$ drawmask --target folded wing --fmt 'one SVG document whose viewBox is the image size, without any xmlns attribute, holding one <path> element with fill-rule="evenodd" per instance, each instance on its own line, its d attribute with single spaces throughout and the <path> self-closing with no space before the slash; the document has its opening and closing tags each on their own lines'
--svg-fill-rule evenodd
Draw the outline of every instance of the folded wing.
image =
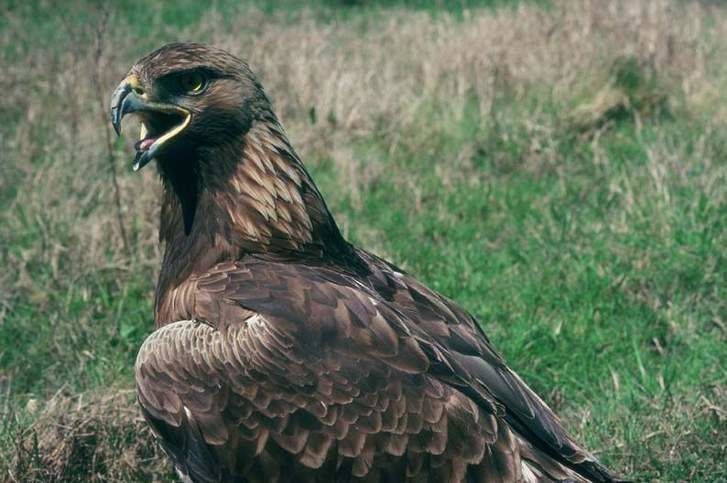
<svg viewBox="0 0 727 483">
<path fill-rule="evenodd" d="M 342 474 L 378 481 L 513 481 L 543 478 L 580 480 L 577 463 L 563 464 L 572 443 L 550 411 L 502 362 L 478 333 L 457 335 L 457 326 L 438 335 L 412 317 L 412 307 L 394 303 L 382 295 L 371 280 L 365 283 L 348 274 L 320 266 L 298 265 L 251 258 L 242 262 L 220 265 L 196 281 L 192 305 L 200 321 L 180 321 L 160 328 L 146 340 L 137 359 L 136 376 L 142 409 L 181 472 L 196 481 L 228 480 L 243 475 L 250 481 L 329 481 Z M 434 298 L 430 305 L 414 300 L 419 312 L 431 309 L 448 301 Z M 484 345 L 480 348 L 463 344 L 469 338 Z"/>
</svg>

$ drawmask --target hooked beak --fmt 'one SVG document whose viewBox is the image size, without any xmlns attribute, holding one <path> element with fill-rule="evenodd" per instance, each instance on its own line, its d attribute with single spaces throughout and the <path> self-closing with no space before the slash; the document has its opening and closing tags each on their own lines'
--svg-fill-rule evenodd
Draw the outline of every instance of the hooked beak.
<svg viewBox="0 0 727 483">
<path fill-rule="evenodd" d="M 121 134 L 121 121 L 125 113 L 132 112 L 132 102 L 137 102 L 136 99 L 127 99 L 128 94 L 131 92 L 132 88 L 128 82 L 122 82 L 113 93 L 111 101 L 111 121 L 117 136 Z"/>
<path fill-rule="evenodd" d="M 162 148 L 187 127 L 191 120 L 191 112 L 177 105 L 155 102 L 151 101 L 141 87 L 135 75 L 130 75 L 120 83 L 112 95 L 111 102 L 111 121 L 116 133 L 120 136 L 122 120 L 126 114 L 135 113 L 141 118 L 141 129 L 139 141 L 135 144 L 136 154 L 132 167 L 133 171 L 138 171 L 161 153 Z"/>
</svg>

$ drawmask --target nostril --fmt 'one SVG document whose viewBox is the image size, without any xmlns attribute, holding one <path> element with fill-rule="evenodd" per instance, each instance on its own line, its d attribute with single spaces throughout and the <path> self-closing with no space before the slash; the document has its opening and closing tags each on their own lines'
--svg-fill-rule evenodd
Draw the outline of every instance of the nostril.
<svg viewBox="0 0 727 483">
<path fill-rule="evenodd" d="M 142 95 L 144 94 L 144 90 L 141 87 L 137 86 L 133 86 L 132 89 L 132 91 L 138 95 Z"/>
</svg>

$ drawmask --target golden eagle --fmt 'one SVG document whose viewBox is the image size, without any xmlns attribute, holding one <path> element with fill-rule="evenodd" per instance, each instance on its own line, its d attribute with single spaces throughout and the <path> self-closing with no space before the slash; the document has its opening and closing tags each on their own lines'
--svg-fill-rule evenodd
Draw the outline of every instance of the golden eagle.
<svg viewBox="0 0 727 483">
<path fill-rule="evenodd" d="M 475 482 L 564 480 L 573 481 L 612 481 L 612 474 L 569 436 L 554 413 L 505 363 L 471 314 L 390 263 L 348 243 L 341 234 L 322 197 L 290 143 L 263 89 L 245 62 L 223 51 L 196 43 L 168 44 L 140 59 L 112 95 L 111 118 L 118 133 L 123 116 L 134 112 L 141 120 L 141 137 L 136 144 L 135 171 L 155 158 L 163 185 L 160 234 L 165 250 L 154 303 L 156 329 L 143 343 L 134 368 L 139 400 L 143 414 L 184 481 L 290 481 Z"/>
</svg>

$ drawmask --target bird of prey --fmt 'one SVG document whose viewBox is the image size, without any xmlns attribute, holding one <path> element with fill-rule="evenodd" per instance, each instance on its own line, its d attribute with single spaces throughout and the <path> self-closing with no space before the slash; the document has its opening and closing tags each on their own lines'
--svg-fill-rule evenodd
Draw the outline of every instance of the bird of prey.
<svg viewBox="0 0 727 483">
<path fill-rule="evenodd" d="M 613 481 L 612 474 L 569 436 L 556 416 L 503 360 L 471 314 L 394 265 L 346 241 L 277 118 L 262 87 L 246 63 L 224 51 L 196 43 L 165 44 L 138 61 L 112 95 L 111 118 L 117 133 L 125 114 L 136 113 L 142 125 L 132 169 L 137 170 L 155 159 L 163 186 L 159 237 L 165 248 L 155 297 L 155 331 L 142 343 L 135 366 L 136 393 L 144 416 L 183 481 L 316 482 L 362 481 L 401 482 Z"/>
</svg>

